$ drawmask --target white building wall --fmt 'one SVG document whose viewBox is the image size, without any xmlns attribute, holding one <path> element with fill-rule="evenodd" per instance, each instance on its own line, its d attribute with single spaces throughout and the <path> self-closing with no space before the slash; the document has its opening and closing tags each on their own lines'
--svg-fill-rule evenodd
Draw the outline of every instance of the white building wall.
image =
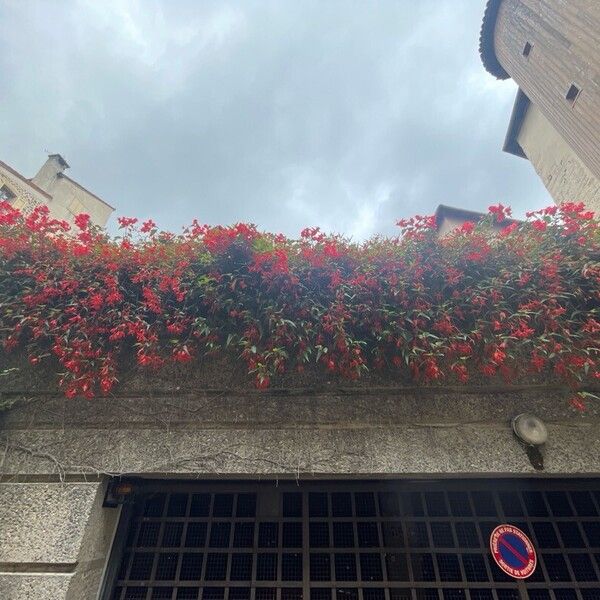
<svg viewBox="0 0 600 600">
<path fill-rule="evenodd" d="M 534 104 L 530 102 L 517 138 L 519 144 L 556 203 L 561 204 L 565 202 L 583 202 L 591 210 L 600 216 L 600 181 L 594 175 L 581 161 L 572 149 L 542 114 Z"/>
</svg>

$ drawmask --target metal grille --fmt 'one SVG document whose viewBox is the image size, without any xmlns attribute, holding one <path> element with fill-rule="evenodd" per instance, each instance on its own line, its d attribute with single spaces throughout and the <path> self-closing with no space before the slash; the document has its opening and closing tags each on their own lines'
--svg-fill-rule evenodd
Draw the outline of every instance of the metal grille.
<svg viewBox="0 0 600 600">
<path fill-rule="evenodd" d="M 291 484 L 144 484 L 136 499 L 122 553 L 116 581 L 110 593 L 111 600 L 152 599 L 237 600 L 509 600 L 519 598 L 535 600 L 600 600 L 600 481 L 509 481 L 454 480 L 442 482 L 350 482 L 331 484 L 306 483 L 299 487 Z M 532 577 L 522 583 L 509 578 L 491 560 L 488 544 L 491 531 L 500 523 L 513 523 L 531 537 L 538 554 L 538 565 Z"/>
</svg>

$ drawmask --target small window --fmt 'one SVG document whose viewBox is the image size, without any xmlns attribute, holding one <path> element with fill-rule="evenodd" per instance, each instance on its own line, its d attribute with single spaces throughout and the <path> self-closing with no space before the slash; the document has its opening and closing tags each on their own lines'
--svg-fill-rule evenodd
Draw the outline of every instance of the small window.
<svg viewBox="0 0 600 600">
<path fill-rule="evenodd" d="M 580 93 L 581 90 L 574 84 L 571 84 L 571 85 L 568 90 L 565 97 L 570 103 L 574 103 L 574 102 Z"/>
<path fill-rule="evenodd" d="M 526 42 L 525 44 L 522 52 L 523 56 L 528 57 L 529 57 L 530 53 L 532 49 L 532 45 L 530 42 Z"/>
<path fill-rule="evenodd" d="M 0 189 L 0 201 L 10 201 L 15 198 L 15 194 L 5 185 L 3 185 Z"/>
</svg>

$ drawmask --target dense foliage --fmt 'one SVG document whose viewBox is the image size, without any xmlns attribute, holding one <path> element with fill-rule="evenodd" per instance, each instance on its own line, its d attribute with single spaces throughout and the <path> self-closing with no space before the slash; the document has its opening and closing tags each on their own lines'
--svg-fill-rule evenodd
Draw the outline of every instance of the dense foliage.
<svg viewBox="0 0 600 600">
<path fill-rule="evenodd" d="M 425 383 L 444 378 L 465 383 L 473 376 L 514 378 L 532 372 L 565 380 L 576 389 L 585 381 L 600 380 L 600 246 L 597 220 L 582 205 L 568 204 L 531 213 L 525 223 L 506 221 L 511 212 L 501 205 L 490 207 L 490 214 L 478 224 L 467 223 L 448 236 L 438 238 L 434 217 L 421 217 L 400 221 L 398 238 L 375 238 L 360 244 L 313 228 L 304 230 L 298 240 L 261 232 L 249 224 L 215 228 L 195 222 L 180 235 L 159 231 L 151 220 L 139 225 L 135 218 L 118 219 L 123 234 L 114 238 L 91 226 L 88 215 L 78 215 L 76 231 L 50 217 L 43 206 L 26 217 L 6 203 L 0 203 L 0 337 L 6 351 L 24 349 L 32 366 L 54 357 L 61 365 L 60 383 L 68 397 L 108 394 L 118 380 L 123 354 L 134 350 L 139 365 L 155 370 L 172 361 L 186 363 L 202 355 L 224 352 L 244 361 L 257 387 L 264 388 L 278 375 L 314 363 L 331 373 L 353 380 L 368 370 L 386 370 L 392 376 Z"/>
</svg>

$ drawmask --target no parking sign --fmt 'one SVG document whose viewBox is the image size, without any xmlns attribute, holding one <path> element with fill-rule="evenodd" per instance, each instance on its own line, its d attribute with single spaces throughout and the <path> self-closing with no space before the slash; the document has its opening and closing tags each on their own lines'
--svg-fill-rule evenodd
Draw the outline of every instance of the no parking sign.
<svg viewBox="0 0 600 600">
<path fill-rule="evenodd" d="M 537 563 L 537 558 L 535 550 L 532 543 L 525 533 L 516 527 L 508 524 L 504 524 L 495 528 L 490 537 L 490 548 L 493 557 L 498 566 L 507 574 L 516 579 L 525 579 L 532 575 L 535 570 Z"/>
</svg>

